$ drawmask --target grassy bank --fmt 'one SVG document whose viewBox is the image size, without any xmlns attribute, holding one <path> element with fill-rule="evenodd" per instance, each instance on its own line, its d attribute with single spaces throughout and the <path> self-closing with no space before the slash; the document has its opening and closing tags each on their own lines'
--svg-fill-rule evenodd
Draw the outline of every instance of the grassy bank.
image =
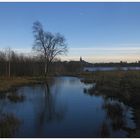
<svg viewBox="0 0 140 140">
<path fill-rule="evenodd" d="M 80 76 L 84 78 L 83 81 L 83 82 L 90 83 L 95 82 L 96 84 L 96 89 L 93 90 L 91 88 L 90 90 L 91 94 L 92 92 L 94 93 L 94 90 L 95 90 L 99 92 L 95 94 L 104 94 L 108 97 L 112 97 L 120 99 L 126 103 L 132 105 L 140 105 L 140 71 L 113 71 L 109 72 L 102 72 L 88 73 L 84 73 Z"/>
<path fill-rule="evenodd" d="M 133 107 L 133 114 L 135 123 L 136 121 L 137 129 L 135 130 L 131 130 L 127 128 L 122 128 L 129 132 L 130 130 L 129 137 L 140 137 L 140 110 L 139 112 L 140 104 L 140 71 L 98 71 L 96 72 L 85 72 L 77 74 L 75 73 L 67 73 L 62 75 L 67 76 L 75 76 L 80 77 L 82 82 L 86 83 L 96 83 L 96 86 L 93 84 L 95 86 L 84 89 L 85 94 L 87 94 L 91 96 L 94 95 L 98 96 L 102 96 L 107 99 L 113 98 L 112 99 L 118 100 L 129 106 Z M 40 83 L 44 82 L 45 79 L 44 79 L 40 77 L 15 77 L 9 78 L 1 77 L 0 80 L 0 92 L 4 92 L 10 90 L 15 87 L 21 86 L 22 85 L 26 85 Z M 118 103 L 113 105 L 111 104 L 105 104 L 104 107 L 110 115 L 114 120 L 114 127 L 122 127 L 121 124 L 122 124 L 123 112 Z M 14 101 L 15 102 L 24 100 L 24 96 L 12 95 L 7 96 L 7 97 L 10 101 Z M 48 80 L 54 76 L 52 74 L 48 79 Z M 63 76 L 61 75 L 55 75 L 58 76 Z"/>
<path fill-rule="evenodd" d="M 4 77 L 0 77 L 0 93 L 6 92 L 13 89 L 13 88 L 24 85 L 34 84 L 41 83 L 45 81 L 45 79 L 40 77 L 14 77 L 8 78 Z M 48 79 L 50 78 L 49 76 Z"/>
<path fill-rule="evenodd" d="M 96 83 L 96 87 L 94 87 L 94 86 L 87 89 L 84 89 L 85 94 L 87 94 L 91 96 L 94 95 L 98 96 L 102 96 L 107 99 L 111 98 L 114 99 L 118 100 L 129 106 L 131 106 L 134 110 L 133 109 L 134 120 L 136 123 L 137 129 L 128 137 L 140 137 L 140 110 L 139 112 L 140 104 L 140 71 L 108 71 L 104 72 L 98 71 L 99 72 L 87 73 L 81 73 L 82 81 L 82 82 L 89 83 Z"/>
</svg>

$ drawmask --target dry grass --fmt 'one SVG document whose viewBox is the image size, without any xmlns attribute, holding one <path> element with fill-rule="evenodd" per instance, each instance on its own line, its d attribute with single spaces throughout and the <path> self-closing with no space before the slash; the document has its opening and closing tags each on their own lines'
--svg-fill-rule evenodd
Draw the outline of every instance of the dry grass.
<svg viewBox="0 0 140 140">
<path fill-rule="evenodd" d="M 129 137 L 140 137 L 140 96 L 140 71 L 109 71 L 103 72 L 99 71 L 101 72 L 85 73 L 84 72 L 81 76 L 84 78 L 83 82 L 91 81 L 96 83 L 96 87 L 94 88 L 84 89 L 85 93 L 92 96 L 93 95 L 101 95 L 105 98 L 113 98 L 119 100 L 133 108 L 134 118 L 135 121 L 137 126 L 136 130 L 132 133 L 131 132 Z M 113 111 L 115 111 L 113 107 L 109 113 L 113 113 Z M 119 112 L 115 112 L 118 114 L 119 114 Z M 116 115 L 112 117 L 115 118 Z M 117 124 L 119 125 L 118 121 Z"/>
<path fill-rule="evenodd" d="M 31 84 L 38 83 L 42 80 L 40 78 L 32 77 L 12 77 L 10 78 L 0 77 L 0 92 L 5 92 L 10 90 L 14 87 L 20 86 L 22 85 Z"/>
</svg>

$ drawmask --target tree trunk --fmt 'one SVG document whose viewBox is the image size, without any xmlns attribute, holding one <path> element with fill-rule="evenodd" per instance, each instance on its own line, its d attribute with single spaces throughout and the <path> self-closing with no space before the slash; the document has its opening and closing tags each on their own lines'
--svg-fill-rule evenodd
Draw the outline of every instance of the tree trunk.
<svg viewBox="0 0 140 140">
<path fill-rule="evenodd" d="M 49 72 L 49 64 L 47 62 L 47 75 Z"/>
<path fill-rule="evenodd" d="M 10 70 L 11 72 L 10 67 L 10 61 L 9 59 L 8 70 L 8 74 L 10 78 Z"/>
<path fill-rule="evenodd" d="M 45 60 L 45 65 L 44 70 L 45 78 L 47 75 L 47 64 Z"/>
<path fill-rule="evenodd" d="M 47 59 L 45 62 L 45 76 L 46 78 L 49 72 L 49 65 L 50 67 L 49 62 Z"/>
</svg>

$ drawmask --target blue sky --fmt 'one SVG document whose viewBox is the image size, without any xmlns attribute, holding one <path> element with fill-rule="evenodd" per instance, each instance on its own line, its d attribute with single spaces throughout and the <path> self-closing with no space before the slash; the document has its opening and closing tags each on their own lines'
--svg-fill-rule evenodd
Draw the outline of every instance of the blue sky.
<svg viewBox="0 0 140 140">
<path fill-rule="evenodd" d="M 34 21 L 39 20 L 43 25 L 45 30 L 49 31 L 54 33 L 59 32 L 64 35 L 67 40 L 69 51 L 68 56 L 59 57 L 63 60 L 77 60 L 81 56 L 86 60 L 92 62 L 102 62 L 121 61 L 119 60 L 128 61 L 136 61 L 140 60 L 140 3 L 77 3 L 27 3 L 0 3 L 0 50 L 6 47 L 10 47 L 17 51 L 26 53 L 30 52 L 33 45 L 33 40 L 34 40 L 32 32 L 32 25 Z"/>
</svg>

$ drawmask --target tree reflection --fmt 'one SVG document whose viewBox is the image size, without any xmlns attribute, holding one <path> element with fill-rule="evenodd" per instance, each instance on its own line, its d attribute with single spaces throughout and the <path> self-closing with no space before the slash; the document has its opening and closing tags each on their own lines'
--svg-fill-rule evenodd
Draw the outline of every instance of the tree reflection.
<svg viewBox="0 0 140 140">
<path fill-rule="evenodd" d="M 63 120 L 66 109 L 65 111 L 65 107 L 59 105 L 58 107 L 57 104 L 57 93 L 52 93 L 52 89 L 51 88 L 53 84 L 53 83 L 50 82 L 52 81 L 46 82 L 45 83 L 41 85 L 41 88 L 44 93 L 43 100 L 42 99 L 40 110 L 38 114 L 38 119 L 37 123 L 38 122 L 37 126 L 38 130 L 38 134 L 41 133 L 42 133 L 43 125 L 44 127 L 45 123 L 50 123 L 55 121 L 59 121 Z"/>
<path fill-rule="evenodd" d="M 62 107 L 60 110 L 57 110 L 56 101 L 57 96 L 56 92 L 55 94 L 52 94 L 50 87 L 50 83 L 48 82 L 47 82 L 43 85 L 45 97 L 44 100 L 44 109 L 42 111 L 42 115 L 45 116 L 46 121 L 49 122 L 55 120 L 62 120 L 64 115 L 64 111 Z"/>
</svg>

